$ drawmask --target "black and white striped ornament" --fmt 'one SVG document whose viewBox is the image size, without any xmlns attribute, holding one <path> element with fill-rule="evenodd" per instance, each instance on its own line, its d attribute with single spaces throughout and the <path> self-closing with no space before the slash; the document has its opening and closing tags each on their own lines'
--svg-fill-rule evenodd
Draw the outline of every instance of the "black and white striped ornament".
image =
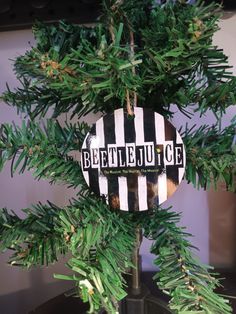
<svg viewBox="0 0 236 314">
<path fill-rule="evenodd" d="M 106 199 L 107 203 L 113 208 L 128 211 L 143 211 L 163 203 L 170 196 L 174 193 L 183 178 L 185 166 L 185 151 L 182 139 L 172 124 L 159 114 L 147 109 L 135 107 L 133 117 L 127 115 L 124 109 L 115 110 L 113 114 L 108 114 L 101 118 L 92 126 L 91 131 L 87 134 L 82 147 L 81 163 L 84 177 L 88 185 L 94 193 Z"/>
</svg>

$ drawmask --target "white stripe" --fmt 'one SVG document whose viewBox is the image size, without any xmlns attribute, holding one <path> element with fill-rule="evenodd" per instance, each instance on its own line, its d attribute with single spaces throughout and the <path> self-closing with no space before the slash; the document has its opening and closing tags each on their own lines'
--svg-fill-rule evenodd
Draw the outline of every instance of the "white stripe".
<svg viewBox="0 0 236 314">
<path fill-rule="evenodd" d="M 183 163 L 184 169 L 185 171 L 186 163 L 186 152 L 184 142 L 183 145 Z"/>
<path fill-rule="evenodd" d="M 186 156 L 185 149 L 182 138 L 181 137 L 178 131 L 176 129 L 176 143 L 179 144 L 183 144 L 183 165 L 184 167 L 179 168 L 178 171 L 178 179 L 179 185 L 182 180 L 185 172 Z"/>
<path fill-rule="evenodd" d="M 88 132 L 85 138 L 83 143 L 82 148 L 87 148 L 86 142 L 89 135 L 89 134 Z"/>
<path fill-rule="evenodd" d="M 144 123 L 143 112 L 143 108 L 134 107 L 134 111 L 135 117 L 134 122 L 135 126 L 136 138 L 136 145 L 144 145 L 145 141 L 144 134 Z M 141 176 L 138 176 L 138 195 L 139 211 L 143 211 L 148 209 L 147 196 L 147 178 L 144 176 L 139 175 Z"/>
<path fill-rule="evenodd" d="M 119 146 L 125 146 L 125 142 L 124 123 L 124 111 L 121 107 L 121 109 L 115 110 L 114 115 L 115 131 L 116 145 Z M 127 178 L 123 176 L 119 176 L 118 179 L 119 192 L 120 208 L 122 210 L 127 211 L 129 210 L 128 203 L 128 191 Z"/>
<path fill-rule="evenodd" d="M 119 110 L 115 110 L 114 115 L 115 131 L 116 145 L 120 146 L 124 146 L 125 144 L 124 126 L 124 113 L 123 109 L 117 109 Z"/>
<path fill-rule="evenodd" d="M 104 128 L 104 122 L 103 118 L 100 118 L 96 123 L 96 136 L 99 149 L 105 147 Z M 103 195 L 105 196 L 107 203 L 108 201 L 108 181 L 106 177 L 102 174 L 101 173 L 100 169 L 98 169 L 98 179 L 100 195 L 102 196 Z"/>
<path fill-rule="evenodd" d="M 184 144 L 182 139 L 178 131 L 176 131 L 176 143 L 179 144 L 183 144 L 183 164 L 184 168 L 183 169 L 185 168 L 186 164 L 186 153 Z"/>
<path fill-rule="evenodd" d="M 185 172 L 185 168 L 179 168 L 178 171 L 178 175 L 179 185 L 180 183 L 183 178 Z"/>
<path fill-rule="evenodd" d="M 89 176 L 88 171 L 83 171 L 83 175 L 86 182 L 89 187 Z"/>
<path fill-rule="evenodd" d="M 164 118 L 159 114 L 155 113 L 155 126 L 156 142 L 158 144 L 164 144 L 165 140 L 165 129 Z"/>
<path fill-rule="evenodd" d="M 108 203 L 108 181 L 106 177 L 100 174 L 99 177 L 99 183 L 100 195 L 104 195 L 105 198 L 107 203 Z"/>
<path fill-rule="evenodd" d="M 160 145 L 164 145 L 165 141 L 165 122 L 163 117 L 159 114 L 155 113 L 155 125 L 156 139 L 156 143 Z M 162 174 L 158 176 L 158 194 L 159 204 L 163 203 L 167 198 L 167 177 L 166 173 L 162 173 Z"/>
<path fill-rule="evenodd" d="M 186 153 L 184 143 L 183 145 L 183 149 L 184 147 L 183 152 L 183 165 L 185 169 L 186 166 Z"/>
<path fill-rule="evenodd" d="M 138 189 L 139 207 L 139 211 L 143 211 L 148 209 L 147 200 L 147 178 L 144 176 L 139 176 L 138 179 Z"/>
<path fill-rule="evenodd" d="M 103 118 L 100 118 L 96 123 L 96 136 L 98 140 L 97 139 L 98 147 L 104 148 L 103 147 L 105 146 L 104 139 L 104 123 Z"/>
<path fill-rule="evenodd" d="M 136 136 L 136 145 L 144 145 L 144 131 L 143 114 L 143 109 L 141 108 L 135 107 L 134 110 L 135 117 L 134 120 Z"/>
<path fill-rule="evenodd" d="M 179 132 L 176 130 L 176 143 L 178 144 L 182 144 L 183 142 L 181 137 L 180 136 Z"/>
<path fill-rule="evenodd" d="M 89 187 L 89 176 L 88 171 L 83 171 L 83 175 L 86 182 Z M 83 143 L 82 148 L 87 148 L 86 142 L 87 138 L 89 135 L 89 133 L 88 133 L 85 138 Z M 82 157 L 81 159 L 81 167 L 82 165 Z"/>
<path fill-rule="evenodd" d="M 166 202 L 167 196 L 167 177 L 166 173 L 164 173 L 158 176 L 158 194 L 159 204 L 162 204 L 165 200 Z"/>
<path fill-rule="evenodd" d="M 127 178 L 125 177 L 118 177 L 119 192 L 120 208 L 122 210 L 127 211 L 129 210 L 128 203 L 128 193 L 127 182 Z"/>
</svg>

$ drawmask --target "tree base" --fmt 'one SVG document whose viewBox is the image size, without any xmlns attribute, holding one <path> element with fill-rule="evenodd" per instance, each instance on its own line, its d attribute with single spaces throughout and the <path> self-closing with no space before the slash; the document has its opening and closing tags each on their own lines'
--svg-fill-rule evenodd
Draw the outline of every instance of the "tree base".
<svg viewBox="0 0 236 314">
<path fill-rule="evenodd" d="M 157 297 L 153 296 L 145 285 L 142 285 L 140 294 L 136 294 L 134 290 L 134 292 L 130 291 L 128 295 L 121 303 L 119 314 L 170 314 L 171 312 L 167 306 L 168 305 Z"/>
<path fill-rule="evenodd" d="M 148 288 L 142 284 L 140 293 L 135 293 L 135 291 L 129 290 L 126 298 L 120 303 L 120 307 L 119 314 L 171 314 L 171 312 L 167 306 L 167 302 L 164 302 L 159 296 L 155 296 L 151 294 Z M 70 297 L 66 297 L 64 293 L 54 298 L 43 304 L 28 314 L 62 314 L 66 313 L 75 314 L 85 314 L 89 308 L 88 304 L 84 304 L 79 298 Z M 106 312 L 102 309 L 99 314 L 105 314 Z"/>
<path fill-rule="evenodd" d="M 163 301 L 158 298 L 151 295 L 150 293 L 146 295 L 132 296 L 128 296 L 122 301 L 119 313 L 122 314 L 171 314 L 171 312 Z M 87 310 L 89 309 L 87 304 L 83 304 L 81 300 L 74 298 L 73 302 L 71 297 L 64 299 L 64 296 L 60 296 L 55 298 L 38 307 L 38 308 L 28 314 L 62 314 L 66 313 L 75 314 L 86 314 Z M 102 309 L 99 314 L 107 314 Z M 64 301 L 62 305 L 62 300 Z M 54 301 L 57 299 L 57 302 Z"/>
<path fill-rule="evenodd" d="M 171 312 L 167 306 L 168 301 L 168 297 L 161 292 L 151 278 L 154 276 L 154 272 L 143 272 L 141 275 L 141 280 L 143 284 L 141 291 L 139 295 L 132 293 L 132 290 L 128 291 L 128 296 L 121 303 L 120 310 L 120 314 L 131 314 L 133 313 L 138 314 L 142 313 L 149 314 L 170 314 Z M 29 313 L 30 314 L 63 314 L 67 313 L 72 314 L 85 314 L 88 309 L 88 304 L 84 304 L 79 298 L 70 297 L 66 297 L 65 294 L 62 294 L 48 301 Z M 216 270 L 221 272 L 221 276 L 227 278 L 223 283 L 225 288 L 221 288 L 217 291 L 222 294 L 235 295 L 236 293 L 236 279 L 235 270 L 226 272 L 221 270 Z M 236 313 L 236 301 L 233 299 L 229 301 L 233 304 L 233 313 Z M 140 311 L 144 309 L 144 312 L 140 312 Z M 101 314 L 104 314 L 104 312 L 101 311 Z M 150 294 L 148 289 L 152 292 Z M 128 282 L 129 278 L 126 278 Z"/>
</svg>

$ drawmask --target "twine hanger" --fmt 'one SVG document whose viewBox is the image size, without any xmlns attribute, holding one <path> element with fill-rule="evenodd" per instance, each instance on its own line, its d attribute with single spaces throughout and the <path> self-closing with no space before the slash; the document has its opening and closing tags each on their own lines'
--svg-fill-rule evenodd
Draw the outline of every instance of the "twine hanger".
<svg viewBox="0 0 236 314">
<path fill-rule="evenodd" d="M 126 109 L 129 116 L 134 116 L 134 112 L 132 108 L 137 107 L 137 93 L 135 92 L 130 92 L 127 88 L 126 91 Z M 134 50 L 134 34 L 132 30 L 131 26 L 127 17 L 124 14 L 124 17 L 127 23 L 129 29 L 130 39 L 130 59 L 131 65 L 134 60 L 135 51 Z M 109 32 L 110 32 L 113 43 L 115 42 L 114 25 L 114 21 L 112 16 L 111 18 L 109 28 Z M 124 0 L 117 0 L 110 9 L 114 12 L 123 4 Z M 134 76 L 136 75 L 136 71 L 134 65 L 132 68 L 132 72 Z"/>
</svg>

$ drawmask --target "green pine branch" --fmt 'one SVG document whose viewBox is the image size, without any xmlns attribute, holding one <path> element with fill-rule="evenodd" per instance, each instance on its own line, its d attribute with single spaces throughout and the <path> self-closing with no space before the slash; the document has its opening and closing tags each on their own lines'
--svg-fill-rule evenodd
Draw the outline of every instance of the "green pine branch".
<svg viewBox="0 0 236 314">
<path fill-rule="evenodd" d="M 117 29 L 113 29 L 116 38 L 114 43 L 109 44 L 103 28 L 101 25 L 96 26 L 95 31 L 98 43 L 94 44 L 85 38 L 81 39 L 80 46 L 76 49 L 71 48 L 71 52 L 63 57 L 56 51 L 52 46 L 47 53 L 39 50 L 39 47 L 33 48 L 24 56 L 17 59 L 15 63 L 15 70 L 21 80 L 22 86 L 14 91 L 9 90 L 1 97 L 10 105 L 15 106 L 28 113 L 33 117 L 39 115 L 44 116 L 49 108 L 53 106 L 54 116 L 57 116 L 63 112 L 68 112 L 71 108 L 73 115 L 77 114 L 82 115 L 91 112 L 106 111 L 110 111 L 119 107 L 124 104 L 127 91 L 136 91 L 139 85 L 139 78 L 133 74 L 133 68 L 143 61 L 136 55 L 131 62 L 129 58 L 130 51 L 128 47 L 123 46 L 120 42 L 123 30 L 123 25 L 121 22 Z M 42 93 L 43 98 L 39 97 Z"/>
<path fill-rule="evenodd" d="M 46 205 L 39 204 L 31 209 L 23 209 L 26 218 L 22 219 L 12 211 L 9 211 L 5 209 L 0 209 L 0 251 L 2 252 L 9 248 L 13 253 L 9 260 L 10 265 L 25 267 L 29 268 L 35 265 L 47 265 L 57 261 L 59 256 L 65 254 L 68 250 L 65 241 L 60 232 L 56 228 L 57 222 L 59 215 L 59 208 L 52 204 Z"/>
<path fill-rule="evenodd" d="M 187 114 L 193 104 L 199 105 L 197 109 L 202 114 L 210 109 L 217 115 L 222 115 L 227 107 L 235 102 L 236 88 L 236 81 L 229 69 L 227 58 L 222 51 L 212 44 L 212 40 L 214 33 L 218 30 L 219 8 L 216 4 L 205 5 L 200 0 L 197 5 L 187 5 L 186 3 L 178 1 L 167 1 L 166 5 L 158 6 L 151 12 L 150 20 L 142 31 L 142 39 L 144 42 L 144 56 L 142 65 L 140 65 L 140 74 L 144 83 L 142 87 L 145 92 L 143 106 L 151 106 L 156 112 L 159 106 L 163 107 L 171 114 L 170 104 L 176 104 L 181 112 Z"/>
<path fill-rule="evenodd" d="M 9 212 L 5 209 L 0 211 L 0 250 L 3 251 L 9 248 L 15 252 L 10 259 L 11 265 L 16 265 L 26 267 L 30 267 L 36 265 L 47 265 L 57 260 L 60 255 L 70 252 L 72 256 L 66 265 L 72 270 L 72 275 L 68 276 L 64 275 L 55 275 L 56 278 L 75 281 L 76 288 L 76 293 L 82 298 L 84 302 L 89 302 L 91 307 L 90 312 L 93 313 L 103 307 L 110 313 L 117 313 L 118 309 L 118 302 L 126 296 L 126 284 L 122 275 L 126 273 L 131 264 L 131 257 L 133 245 L 135 240 L 134 231 L 134 224 L 130 216 L 112 212 L 104 202 L 96 198 L 92 195 L 87 194 L 85 197 L 81 196 L 79 200 L 75 201 L 65 208 L 60 208 L 53 204 L 43 205 L 39 204 L 32 209 L 27 209 L 23 210 L 26 215 L 23 219 L 19 218 L 15 213 Z"/>
<path fill-rule="evenodd" d="M 133 1 L 104 1 L 104 14 L 98 24 L 92 28 L 78 27 L 62 22 L 57 27 L 37 25 L 34 30 L 37 43 L 36 47 L 32 47 L 25 55 L 17 58 L 15 62 L 15 71 L 21 81 L 22 86 L 12 91 L 8 89 L 2 97 L 9 105 L 16 106 L 19 110 L 29 113 L 33 118 L 39 115 L 44 116 L 48 110 L 52 109 L 54 117 L 70 110 L 72 114 L 84 115 L 90 112 L 108 112 L 125 105 L 127 90 L 138 94 L 138 105 L 142 107 L 148 107 L 167 116 L 172 116 L 171 104 L 176 104 L 181 112 L 187 114 L 193 108 L 193 104 L 197 104 L 197 109 L 202 115 L 209 109 L 218 116 L 224 114 L 226 108 L 235 102 L 236 88 L 236 81 L 229 69 L 228 60 L 223 51 L 214 46 L 212 40 L 214 34 L 218 28 L 219 8 L 215 3 L 205 6 L 200 2 L 196 5 L 189 5 L 185 3 L 169 1 L 165 4 L 155 6 L 140 0 L 140 13 Z M 134 40 L 133 54 L 130 50 L 131 36 Z"/>
<path fill-rule="evenodd" d="M 79 162 L 70 155 L 75 151 L 79 151 L 81 147 L 86 134 L 89 128 L 86 123 L 72 125 L 68 124 L 63 128 L 57 120 L 48 120 L 43 127 L 39 123 L 30 121 L 27 125 L 24 121 L 20 127 L 14 125 L 4 124 L 1 125 L 0 141 L 0 170 L 7 161 L 11 160 L 11 169 L 12 175 L 17 169 L 21 174 L 26 170 L 32 170 L 35 178 L 39 179 L 44 178 L 48 179 L 51 183 L 58 182 L 63 182 L 71 186 L 76 187 L 85 185 Z"/>
<path fill-rule="evenodd" d="M 149 217 L 145 217 L 143 225 L 144 227 L 144 235 L 150 239 L 155 240 L 150 251 L 157 256 L 154 262 L 160 269 L 154 278 L 157 282 L 159 288 L 165 293 L 170 296 L 169 307 L 176 313 L 182 314 L 191 313 L 202 313 L 227 314 L 232 313 L 232 309 L 228 303 L 228 301 L 213 291 L 220 285 L 219 280 L 215 277 L 213 273 L 209 272 L 210 267 L 204 265 L 192 254 L 193 247 L 189 239 L 189 234 L 185 232 L 183 228 L 177 226 L 180 220 L 180 215 L 167 209 L 158 208 L 153 210 Z"/>
<path fill-rule="evenodd" d="M 8 85 L 7 90 L 1 97 L 8 105 L 17 107 L 18 111 L 27 113 L 33 119 L 38 116 L 45 116 L 48 110 L 52 107 L 56 118 L 61 112 L 68 112 L 77 102 L 81 103 L 77 96 L 77 99 L 69 98 L 63 99 L 63 91 L 59 89 L 57 90 L 50 88 L 49 83 L 45 78 L 51 78 L 48 74 L 52 68 L 47 66 L 47 61 L 51 60 L 53 67 L 53 71 L 60 73 L 57 67 L 63 59 L 67 60 L 67 56 L 73 48 L 75 49 L 79 46 L 82 39 L 86 39 L 96 43 L 96 32 L 90 27 L 83 27 L 76 25 L 69 24 L 61 20 L 57 25 L 53 25 L 49 26 L 42 23 L 34 24 L 33 31 L 37 44 L 35 48 L 33 47 L 23 56 L 18 57 L 15 61 L 14 69 L 21 84 L 19 88 L 14 89 L 12 92 Z M 40 71 L 44 68 L 45 71 Z M 42 82 L 44 78 L 45 83 Z"/>
<path fill-rule="evenodd" d="M 69 111 L 74 105 L 70 98 L 64 100 L 62 91 L 58 90 L 54 90 L 45 84 L 46 85 L 39 84 L 37 81 L 36 83 L 32 81 L 28 78 L 23 77 L 22 79 L 19 79 L 21 86 L 17 88 L 12 91 L 7 84 L 7 91 L 2 94 L 1 99 L 8 105 L 16 108 L 18 113 L 22 112 L 27 115 L 33 120 L 37 117 L 44 117 L 51 108 L 53 108 L 53 117 L 57 117 L 61 113 Z"/>
<path fill-rule="evenodd" d="M 90 313 L 94 313 L 104 307 L 108 313 L 118 313 L 118 301 L 122 300 L 126 295 L 126 284 L 121 274 L 127 273 L 128 269 L 131 265 L 131 257 L 135 236 L 135 226 L 129 216 L 113 213 L 104 203 L 93 198 L 86 198 L 79 201 L 80 211 L 71 211 L 63 212 L 61 218 L 63 222 L 62 227 L 63 231 L 70 235 L 69 246 L 73 256 L 66 265 L 74 272 L 72 276 L 56 275 L 56 278 L 74 281 L 77 288 L 78 288 L 80 297 L 86 302 L 90 302 Z M 84 224 L 85 219 L 81 220 L 81 213 L 85 217 L 90 217 L 86 224 Z M 77 228 L 76 225 L 79 220 L 82 221 L 82 228 Z M 71 236 L 71 225 L 75 226 L 75 231 Z"/>
<path fill-rule="evenodd" d="M 236 161 L 235 134 L 235 123 L 232 123 L 231 125 L 221 130 L 215 126 L 210 127 L 205 125 L 196 130 L 196 126 L 181 132 L 186 149 L 187 160 L 186 163 L 186 179 L 194 185 L 195 187 L 208 189 L 213 183 L 216 189 L 218 181 L 222 181 L 225 183 L 227 190 L 235 191 Z"/>
<path fill-rule="evenodd" d="M 137 94 L 138 106 L 151 108 L 167 117 L 173 116 L 171 104 L 176 104 L 179 110 L 188 115 L 192 109 L 204 114 L 209 109 L 218 117 L 224 114 L 226 108 L 235 102 L 236 81 L 229 69 L 227 58 L 221 50 L 213 45 L 212 36 L 218 28 L 219 8 L 216 4 L 205 6 L 202 1 L 189 6 L 185 0 L 165 1 L 161 6 L 145 0 L 103 0 L 103 15 L 94 27 L 77 26 L 62 22 L 57 25 L 46 26 L 39 23 L 33 28 L 37 47 L 32 47 L 25 55 L 16 59 L 14 69 L 21 85 L 13 91 L 8 87 L 2 98 L 7 104 L 28 115 L 32 121 L 19 127 L 3 124 L 0 133 L 0 169 L 10 159 L 12 172 L 32 170 L 36 179 L 45 178 L 52 182 L 64 182 L 73 187 L 83 186 L 84 182 L 79 163 L 70 156 L 80 149 L 88 128 L 85 124 L 67 125 L 63 127 L 55 120 L 50 121 L 44 126 L 34 122 L 35 118 L 51 115 L 55 118 L 66 111 L 70 118 L 76 115 L 84 115 L 90 112 L 110 112 L 116 108 L 125 107 L 129 96 L 135 94 L 129 101 L 134 102 Z M 0 248 L 3 252 L 8 248 L 14 250 L 10 261 L 12 265 L 30 266 L 52 263 L 68 251 L 73 255 L 67 265 L 72 272 L 72 276 L 56 275 L 57 278 L 75 281 L 76 294 L 90 303 L 90 312 L 98 312 L 102 306 L 109 313 L 118 313 L 118 302 L 126 295 L 125 283 L 122 276 L 130 265 L 136 223 L 142 224 L 146 236 L 154 240 L 152 252 L 158 256 L 155 261 L 161 270 L 155 277 L 161 290 L 170 295 L 170 308 L 178 314 L 197 313 L 227 314 L 233 312 L 225 299 L 213 292 L 220 282 L 194 257 L 188 235 L 178 225 L 180 216 L 167 210 L 156 209 L 140 216 L 114 212 L 102 201 L 84 191 L 80 198 L 62 209 L 52 204 L 36 206 L 32 209 L 24 210 L 26 216 L 23 220 L 15 214 L 4 209 L 0 211 Z M 228 189 L 235 190 L 235 149 L 232 145 L 235 132 L 235 124 L 220 132 L 217 128 L 202 127 L 198 130 L 186 129 L 183 133 L 187 154 L 186 178 L 196 186 L 207 188 L 213 183 L 223 179 Z"/>
</svg>

